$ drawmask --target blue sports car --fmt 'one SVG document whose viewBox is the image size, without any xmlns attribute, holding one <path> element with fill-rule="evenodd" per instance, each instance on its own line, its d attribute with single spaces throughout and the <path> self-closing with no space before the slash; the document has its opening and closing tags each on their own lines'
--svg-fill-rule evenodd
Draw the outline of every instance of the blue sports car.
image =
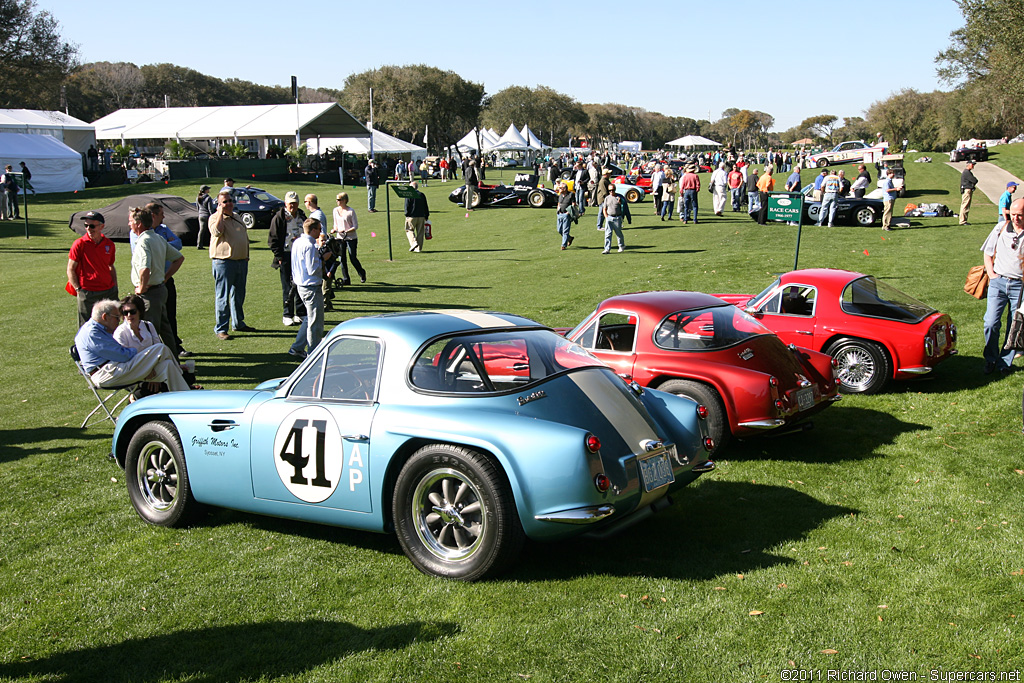
<svg viewBox="0 0 1024 683">
<path fill-rule="evenodd" d="M 625 383 L 585 349 L 532 321 L 514 315 L 443 309 L 353 319 L 338 325 L 290 377 L 266 382 L 251 390 L 159 394 L 135 402 L 120 414 L 113 439 L 113 455 L 125 471 L 129 497 L 138 514 L 149 523 L 165 526 L 186 525 L 206 505 L 379 532 L 394 532 L 408 558 L 424 573 L 470 581 L 497 572 L 515 558 L 525 539 L 554 540 L 587 532 L 603 535 L 634 523 L 670 503 L 668 495 L 714 467 L 703 418 L 707 411 L 691 400 Z"/>
</svg>

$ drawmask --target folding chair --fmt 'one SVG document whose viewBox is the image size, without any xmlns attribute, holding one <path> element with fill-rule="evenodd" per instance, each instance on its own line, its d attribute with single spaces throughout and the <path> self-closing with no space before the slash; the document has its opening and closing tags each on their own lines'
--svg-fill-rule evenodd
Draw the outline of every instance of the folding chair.
<svg viewBox="0 0 1024 683">
<path fill-rule="evenodd" d="M 71 356 L 79 372 L 83 376 L 96 399 L 98 404 L 86 417 L 81 426 L 83 429 L 108 419 L 116 425 L 116 419 L 114 413 L 132 396 L 134 391 L 139 387 L 141 383 L 135 383 L 121 386 L 100 388 L 92 379 L 82 363 L 76 346 L 72 345 L 69 350 Z M 127 392 L 112 407 L 108 407 L 107 403 L 122 391 Z M 101 416 L 93 422 L 89 422 L 93 415 L 102 409 L 105 413 L 106 417 Z M 102 397 L 99 391 L 107 391 L 111 391 L 106 397 Z"/>
</svg>

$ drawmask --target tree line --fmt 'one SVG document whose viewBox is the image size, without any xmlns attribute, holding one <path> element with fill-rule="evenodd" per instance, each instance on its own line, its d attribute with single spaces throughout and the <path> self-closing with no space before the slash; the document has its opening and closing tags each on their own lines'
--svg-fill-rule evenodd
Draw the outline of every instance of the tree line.
<svg viewBox="0 0 1024 683">
<path fill-rule="evenodd" d="M 936 57 L 938 73 L 954 90 L 923 93 L 907 88 L 869 105 L 862 117 L 818 114 L 783 132 L 774 132 L 774 116 L 757 110 L 729 108 L 715 121 L 670 116 L 619 103 L 583 103 L 547 87 L 512 86 L 488 96 L 483 84 L 468 81 L 456 73 L 425 65 L 385 66 L 348 76 L 341 89 L 300 87 L 300 102 L 338 102 L 362 121 L 369 121 L 372 89 L 374 125 L 379 129 L 436 151 L 455 142 L 471 128 L 485 125 L 503 133 L 509 125 L 529 125 L 542 141 L 555 146 L 579 145 L 583 139 L 596 146 L 613 141 L 636 140 L 648 149 L 659 148 L 672 139 L 689 134 L 701 135 L 741 149 L 790 146 L 798 140 L 809 139 L 816 145 L 829 145 L 845 139 L 871 139 L 880 134 L 893 143 L 908 139 L 912 147 L 923 150 L 946 150 L 962 137 L 1012 137 L 1024 128 L 1024 71 L 1017 66 L 1017 57 L 1024 52 L 1024 4 L 1017 0 L 957 0 L 966 24 L 951 33 L 951 46 Z M 294 101 L 289 87 L 263 85 L 239 79 L 221 79 L 173 64 L 136 65 L 128 62 L 79 63 L 77 48 L 61 39 L 58 21 L 46 11 L 37 11 L 33 0 L 0 0 L 0 107 L 62 110 L 89 122 L 121 108 L 277 104 Z"/>
</svg>

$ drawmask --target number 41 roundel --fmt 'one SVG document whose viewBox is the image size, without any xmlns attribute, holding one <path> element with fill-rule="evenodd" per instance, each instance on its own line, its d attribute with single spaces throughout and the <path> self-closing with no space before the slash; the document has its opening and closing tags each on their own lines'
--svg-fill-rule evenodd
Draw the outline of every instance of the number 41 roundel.
<svg viewBox="0 0 1024 683">
<path fill-rule="evenodd" d="M 301 500 L 310 503 L 319 503 L 329 498 L 335 491 L 341 479 L 344 459 L 342 442 L 339 429 L 331 413 L 321 406 L 306 406 L 287 416 L 279 428 L 275 438 L 274 449 L 276 467 L 281 480 L 288 491 Z"/>
</svg>

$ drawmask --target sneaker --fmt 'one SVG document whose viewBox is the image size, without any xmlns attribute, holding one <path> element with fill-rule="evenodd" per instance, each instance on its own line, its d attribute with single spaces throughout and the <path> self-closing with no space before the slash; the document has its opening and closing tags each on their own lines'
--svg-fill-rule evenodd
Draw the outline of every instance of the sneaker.
<svg viewBox="0 0 1024 683">
<path fill-rule="evenodd" d="M 602 251 L 602 254 L 608 254 L 611 252 L 607 249 L 606 249 Z"/>
<path fill-rule="evenodd" d="M 297 357 L 301 359 L 305 359 L 307 354 L 303 351 L 290 348 L 287 353 L 292 356 Z"/>
<path fill-rule="evenodd" d="M 292 317 L 290 316 L 284 316 L 282 319 L 282 324 L 285 326 L 291 326 L 295 324 Z"/>
<path fill-rule="evenodd" d="M 296 315 L 292 317 L 292 322 L 297 325 L 302 323 L 302 318 L 299 316 Z"/>
<path fill-rule="evenodd" d="M 360 276 L 360 279 L 361 283 L 366 283 L 366 275 L 364 274 Z"/>
<path fill-rule="evenodd" d="M 624 252 L 624 246 L 619 246 L 618 248 L 618 252 L 620 253 Z"/>
<path fill-rule="evenodd" d="M 194 356 L 193 352 L 183 349 L 178 354 L 179 358 L 188 358 Z"/>
</svg>

